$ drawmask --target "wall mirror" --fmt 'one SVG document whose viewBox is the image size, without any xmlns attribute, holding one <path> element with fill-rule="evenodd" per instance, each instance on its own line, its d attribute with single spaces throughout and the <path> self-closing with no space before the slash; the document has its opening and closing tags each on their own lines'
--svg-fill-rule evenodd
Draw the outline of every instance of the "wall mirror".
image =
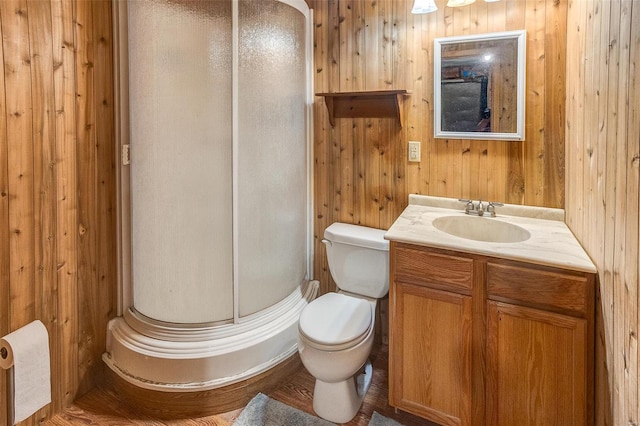
<svg viewBox="0 0 640 426">
<path fill-rule="evenodd" d="M 525 30 L 467 36 L 439 38 L 434 40 L 434 133 L 436 138 L 498 140 L 524 140 L 525 96 Z"/>
</svg>

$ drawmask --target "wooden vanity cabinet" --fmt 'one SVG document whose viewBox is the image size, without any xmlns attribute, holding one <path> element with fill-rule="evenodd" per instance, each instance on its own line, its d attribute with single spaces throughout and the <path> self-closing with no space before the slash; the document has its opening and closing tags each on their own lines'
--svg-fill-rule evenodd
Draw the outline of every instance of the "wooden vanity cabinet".
<svg viewBox="0 0 640 426">
<path fill-rule="evenodd" d="M 473 261 L 467 258 L 432 252 L 409 246 L 393 244 L 390 254 L 393 282 L 390 288 L 390 374 L 389 381 L 391 405 L 443 425 L 472 425 L 472 335 L 473 313 L 472 295 L 473 285 Z"/>
<path fill-rule="evenodd" d="M 442 425 L 535 425 L 580 426 L 593 424 L 594 275 L 414 245 L 392 242 L 390 253 L 391 284 L 390 289 L 389 401 L 391 405 Z"/>
<path fill-rule="evenodd" d="M 593 425 L 594 401 L 594 286 L 594 275 L 505 261 L 488 261 L 486 271 L 488 296 L 487 325 L 486 424 L 498 426 L 519 425 L 563 425 L 572 426 Z"/>
</svg>

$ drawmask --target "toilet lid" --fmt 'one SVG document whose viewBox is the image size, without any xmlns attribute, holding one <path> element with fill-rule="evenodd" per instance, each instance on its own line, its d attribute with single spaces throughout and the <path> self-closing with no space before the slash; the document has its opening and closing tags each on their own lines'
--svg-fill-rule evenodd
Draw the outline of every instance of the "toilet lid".
<svg viewBox="0 0 640 426">
<path fill-rule="evenodd" d="M 368 331 L 372 323 L 372 315 L 370 303 L 364 300 L 337 293 L 328 293 L 313 301 L 303 309 L 299 322 L 299 329 L 308 338 L 319 343 L 327 345 L 340 345 L 355 340 Z"/>
</svg>

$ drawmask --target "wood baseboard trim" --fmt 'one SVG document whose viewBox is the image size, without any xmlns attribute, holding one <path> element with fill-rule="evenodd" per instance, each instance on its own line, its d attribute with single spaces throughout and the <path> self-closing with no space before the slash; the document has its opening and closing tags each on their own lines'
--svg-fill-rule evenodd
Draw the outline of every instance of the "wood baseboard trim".
<svg viewBox="0 0 640 426">
<path fill-rule="evenodd" d="M 285 382 L 303 368 L 299 355 L 295 354 L 269 370 L 249 379 L 220 388 L 203 391 L 191 392 L 164 392 L 140 388 L 124 380 L 109 368 L 105 368 L 101 386 L 116 393 L 123 402 L 143 414 L 161 419 L 175 419 L 201 417 L 228 412 L 244 407 L 258 392 L 267 393 L 276 389 L 281 383 Z"/>
</svg>

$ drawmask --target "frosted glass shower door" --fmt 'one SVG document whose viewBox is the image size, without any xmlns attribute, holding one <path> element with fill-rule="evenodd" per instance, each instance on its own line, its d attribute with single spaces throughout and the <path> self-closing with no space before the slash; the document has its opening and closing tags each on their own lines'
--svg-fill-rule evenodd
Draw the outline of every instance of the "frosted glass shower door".
<svg viewBox="0 0 640 426">
<path fill-rule="evenodd" d="M 130 139 L 131 153 L 131 267 L 130 284 L 134 311 L 154 320 L 179 324 L 229 325 L 243 322 L 243 318 L 269 308 L 292 295 L 310 278 L 310 213 L 309 116 L 311 100 L 310 79 L 310 12 L 304 0 L 129 0 L 127 4 Z"/>
<path fill-rule="evenodd" d="M 308 255 L 307 245 L 308 203 L 307 128 L 306 115 L 307 94 L 306 75 L 306 27 L 305 16 L 295 8 L 275 0 L 253 1 L 240 0 L 238 4 L 239 25 L 238 32 L 238 166 L 237 175 L 238 213 L 238 268 L 239 316 L 245 316 L 266 308 L 285 298 L 306 279 Z"/>
<path fill-rule="evenodd" d="M 165 1 L 128 1 L 130 119 L 131 123 L 132 274 L 134 307 L 138 312 L 157 320 L 179 323 L 200 323 L 233 319 L 232 150 L 232 18 L 230 1 L 191 0 L 187 2 Z"/>
</svg>

